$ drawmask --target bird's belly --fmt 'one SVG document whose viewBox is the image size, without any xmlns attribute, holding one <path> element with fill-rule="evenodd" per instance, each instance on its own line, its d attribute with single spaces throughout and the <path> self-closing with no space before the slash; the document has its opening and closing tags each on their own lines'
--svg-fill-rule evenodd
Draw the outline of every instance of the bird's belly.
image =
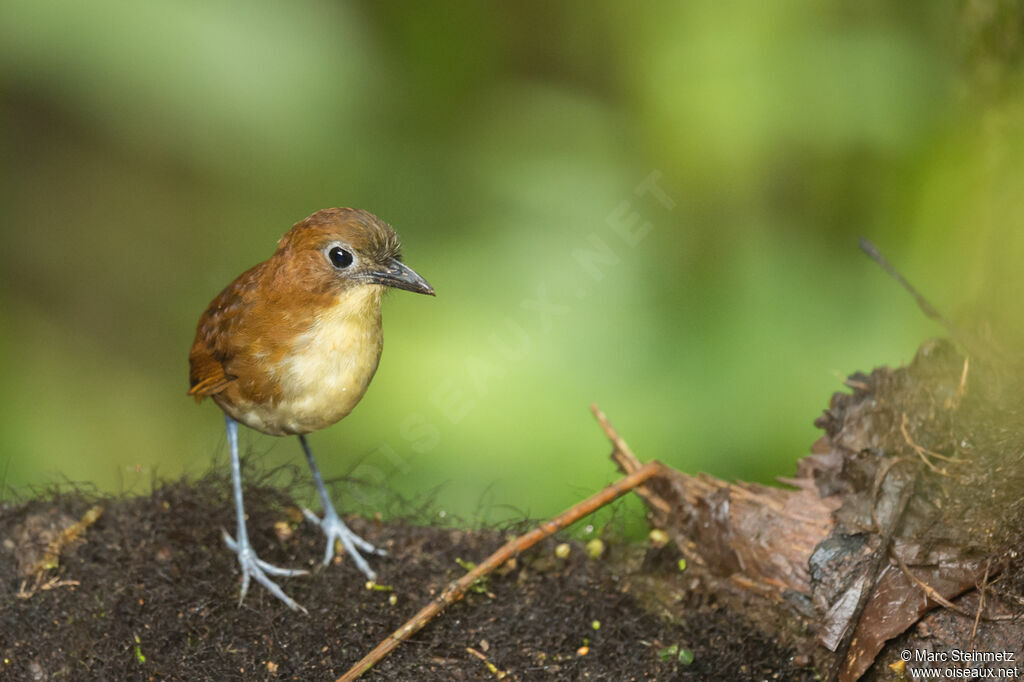
<svg viewBox="0 0 1024 682">
<path fill-rule="evenodd" d="M 232 417 L 255 429 L 273 435 L 304 434 L 330 426 L 348 415 L 363 396 L 378 366 L 382 347 L 382 336 L 378 317 L 375 325 L 345 315 L 333 319 L 329 317 L 319 320 L 309 333 L 297 338 L 290 351 L 275 367 L 273 373 L 279 388 L 277 398 L 273 402 L 234 406 L 239 414 Z"/>
<path fill-rule="evenodd" d="M 341 374 L 332 379 L 326 378 L 307 386 L 304 390 L 284 393 L 278 403 L 272 407 L 264 405 L 252 405 L 242 421 L 253 428 L 274 435 L 289 435 L 304 434 L 325 428 L 339 421 L 349 414 L 364 395 L 372 375 L 362 378 L 348 374 Z"/>
</svg>

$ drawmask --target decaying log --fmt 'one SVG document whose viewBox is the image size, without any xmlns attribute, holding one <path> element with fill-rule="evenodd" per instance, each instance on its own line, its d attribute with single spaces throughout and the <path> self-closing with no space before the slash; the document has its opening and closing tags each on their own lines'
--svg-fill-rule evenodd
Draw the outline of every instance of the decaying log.
<svg viewBox="0 0 1024 682">
<path fill-rule="evenodd" d="M 647 503 L 652 524 L 667 531 L 702 581 L 729 607 L 751 614 L 763 630 L 814 660 L 833 680 L 860 680 L 877 660 L 874 676 L 898 659 L 902 649 L 1008 651 L 1024 662 L 1024 569 L 1019 552 L 1024 536 L 1024 423 L 1016 424 L 1017 410 L 1007 408 L 1005 372 L 996 366 L 973 370 L 948 342 L 926 342 L 910 367 L 854 375 L 846 382 L 852 393 L 837 393 L 817 424 L 826 433 L 799 464 L 796 478 L 779 478 L 786 488 L 726 481 L 672 470 L 638 490 Z M 619 443 L 612 456 L 626 473 L 636 470 L 641 462 Z"/>
</svg>

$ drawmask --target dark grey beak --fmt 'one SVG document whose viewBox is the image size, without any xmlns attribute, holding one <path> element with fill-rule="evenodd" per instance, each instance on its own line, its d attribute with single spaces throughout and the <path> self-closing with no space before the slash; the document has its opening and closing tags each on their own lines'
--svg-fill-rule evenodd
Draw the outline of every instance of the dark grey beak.
<svg viewBox="0 0 1024 682">
<path fill-rule="evenodd" d="M 383 285 L 412 292 L 434 296 L 435 292 L 429 283 L 409 267 L 396 259 L 392 259 L 383 267 L 366 273 L 366 278 L 373 282 Z"/>
</svg>

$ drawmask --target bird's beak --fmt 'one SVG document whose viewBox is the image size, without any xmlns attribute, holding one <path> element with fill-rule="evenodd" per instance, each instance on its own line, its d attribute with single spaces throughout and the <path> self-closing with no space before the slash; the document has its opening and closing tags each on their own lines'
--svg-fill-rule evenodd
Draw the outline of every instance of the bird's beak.
<svg viewBox="0 0 1024 682">
<path fill-rule="evenodd" d="M 390 259 L 384 266 L 366 273 L 366 278 L 371 281 L 382 285 L 428 295 L 434 296 L 435 292 L 429 283 L 409 267 L 396 259 Z"/>
</svg>

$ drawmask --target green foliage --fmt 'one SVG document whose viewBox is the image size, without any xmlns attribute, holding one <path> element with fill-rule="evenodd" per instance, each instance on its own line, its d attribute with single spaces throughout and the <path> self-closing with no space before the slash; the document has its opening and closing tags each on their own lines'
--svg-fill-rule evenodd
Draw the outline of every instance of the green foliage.
<svg viewBox="0 0 1024 682">
<path fill-rule="evenodd" d="M 677 661 L 684 665 L 689 665 L 693 663 L 694 659 L 694 654 L 692 650 L 679 647 L 679 645 L 673 644 L 658 651 L 658 656 L 661 661 L 668 662 Z"/>
<path fill-rule="evenodd" d="M 0 282 L 0 474 L 9 486 L 65 478 L 120 491 L 147 491 L 152 476 L 204 470 L 224 441 L 217 409 L 186 399 L 186 356 L 200 311 L 236 274 L 270 254 L 280 233 L 313 210 L 338 204 L 368 208 L 393 224 L 404 239 L 406 260 L 435 285 L 437 300 L 394 294 L 385 306 L 385 353 L 374 386 L 350 418 L 313 439 L 327 476 L 352 472 L 388 494 L 340 501 L 342 508 L 382 506 L 392 491 L 415 496 L 442 485 L 436 503 L 466 520 L 552 514 L 611 479 L 606 443 L 586 409 L 597 401 L 642 458 L 658 458 L 678 468 L 765 482 L 788 472 L 817 436 L 811 423 L 849 371 L 908 361 L 919 341 L 938 331 L 855 247 L 858 234 L 871 238 L 950 315 L 998 310 L 1007 324 L 1019 317 L 1024 123 L 1014 9 L 1006 3 L 879 3 L 597 2 L 433 5 L 357 2 L 88 3 L 9 0 L 0 6 L 0 67 L 4 153 Z M 246 442 L 272 464 L 301 460 L 298 444 L 249 434 Z"/>
</svg>

